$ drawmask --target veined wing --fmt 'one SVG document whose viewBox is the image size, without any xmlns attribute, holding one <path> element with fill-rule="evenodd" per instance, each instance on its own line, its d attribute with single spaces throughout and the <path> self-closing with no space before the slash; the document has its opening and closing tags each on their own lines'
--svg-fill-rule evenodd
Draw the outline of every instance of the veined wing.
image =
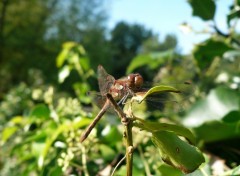
<svg viewBox="0 0 240 176">
<path fill-rule="evenodd" d="M 109 92 L 110 87 L 114 84 L 115 78 L 106 72 L 106 71 L 100 64 L 98 67 L 98 79 L 99 89 L 102 96 L 106 95 L 105 94 Z"/>
<path fill-rule="evenodd" d="M 180 91 L 174 92 L 158 92 L 148 95 L 144 102 L 147 103 L 148 107 L 153 110 L 158 110 L 162 111 L 166 109 L 168 109 L 174 113 L 183 111 L 184 110 L 185 110 L 190 102 L 190 98 L 193 94 L 195 89 L 193 85 L 191 83 L 187 82 L 183 83 L 177 84 L 167 84 L 167 86 L 171 86 L 175 88 Z M 149 89 L 147 88 L 143 88 L 141 91 L 136 93 L 136 95 L 144 96 Z"/>
</svg>

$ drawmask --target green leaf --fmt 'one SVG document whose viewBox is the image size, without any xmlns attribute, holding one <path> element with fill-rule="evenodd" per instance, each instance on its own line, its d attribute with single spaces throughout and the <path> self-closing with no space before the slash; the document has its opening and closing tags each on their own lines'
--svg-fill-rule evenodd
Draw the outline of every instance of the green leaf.
<svg viewBox="0 0 240 176">
<path fill-rule="evenodd" d="M 157 68 L 164 63 L 166 62 L 164 61 L 171 59 L 169 58 L 173 58 L 174 52 L 173 50 L 167 50 L 169 51 L 159 52 L 154 52 L 149 54 L 139 55 L 134 58 L 133 59 L 129 65 L 126 72 L 128 74 L 132 72 L 136 69 L 143 66 L 147 65 L 148 66 L 152 69 L 156 69 Z"/>
<path fill-rule="evenodd" d="M 68 66 L 70 65 L 65 65 L 65 66 L 61 68 L 58 74 L 58 79 L 59 83 L 63 83 L 66 78 L 68 77 L 72 68 L 73 67 Z"/>
<path fill-rule="evenodd" d="M 15 135 L 15 133 L 18 129 L 18 127 L 14 126 L 10 126 L 12 127 L 8 127 L 4 128 L 3 132 L 2 130 L 1 139 L 1 145 L 5 143 L 14 133 Z"/>
<path fill-rule="evenodd" d="M 69 50 L 78 45 L 78 43 L 70 41 L 69 42 L 65 42 L 63 45 L 64 50 L 65 49 L 68 49 Z"/>
<path fill-rule="evenodd" d="M 193 130 L 194 130 L 198 141 L 202 140 L 207 143 L 209 142 L 213 142 L 227 139 L 238 138 L 240 137 L 240 114 L 239 110 L 238 112 L 235 111 L 228 114 L 223 118 L 225 120 L 221 121 L 213 121 L 207 122 L 198 127 L 194 128 Z"/>
<path fill-rule="evenodd" d="M 44 118 L 45 118 L 45 119 L 50 117 L 50 112 L 49 108 L 45 105 L 44 104 L 40 104 L 36 106 L 32 109 L 32 110 L 30 114 L 31 117 L 35 117 L 39 119 Z"/>
<path fill-rule="evenodd" d="M 140 103 L 148 96 L 152 94 L 158 94 L 166 92 L 170 92 L 179 93 L 181 92 L 177 89 L 171 86 L 163 85 L 159 85 L 161 86 L 157 86 L 153 87 L 146 92 L 138 92 L 137 91 L 136 96 L 133 96 L 132 101 L 136 101 Z"/>
<path fill-rule="evenodd" d="M 16 116 L 10 120 L 10 124 L 11 123 L 15 125 L 19 124 L 19 125 L 23 123 L 24 120 L 22 116 Z"/>
<path fill-rule="evenodd" d="M 78 53 L 79 52 L 81 54 L 85 54 L 85 51 L 83 47 L 81 47 L 83 46 L 75 42 L 65 42 L 62 47 L 63 48 L 62 50 L 57 57 L 56 62 L 56 64 L 58 68 L 62 67 L 62 66 L 66 60 L 67 60 L 72 57 L 68 57 L 70 53 L 71 50 L 75 47 L 76 47 Z"/>
<path fill-rule="evenodd" d="M 191 108 L 187 113 L 183 120 L 183 125 L 191 127 L 195 127 L 200 125 L 207 121 L 215 120 L 219 120 L 223 118 L 224 116 L 230 112 L 235 110 L 239 110 L 240 95 L 239 92 L 228 88 L 222 87 L 218 87 L 215 89 L 211 90 L 209 94 L 205 99 L 197 101 Z"/>
<path fill-rule="evenodd" d="M 198 64 L 201 69 L 205 69 L 210 66 L 214 58 L 217 56 L 221 57 L 226 51 L 231 50 L 232 50 L 232 48 L 223 42 L 219 41 L 216 41 L 212 39 L 208 39 L 210 40 L 207 40 L 203 43 L 201 44 L 196 46 L 193 53 L 194 57 L 196 60 Z"/>
<path fill-rule="evenodd" d="M 191 6 L 193 11 L 192 14 L 194 16 L 200 17 L 203 20 L 212 20 L 214 17 L 215 12 L 216 8 L 215 2 L 212 0 L 188 0 L 188 1 Z"/>
<path fill-rule="evenodd" d="M 227 115 L 223 117 L 222 121 L 226 123 L 236 123 L 240 121 L 240 111 L 231 111 L 231 112 L 227 114 Z"/>
<path fill-rule="evenodd" d="M 234 176 L 240 175 L 240 165 L 236 167 L 230 170 L 229 170 L 222 174 L 222 176 L 231 176 L 229 175 Z"/>
<path fill-rule="evenodd" d="M 152 133 L 160 131 L 166 131 L 173 132 L 179 136 L 182 136 L 186 138 L 190 143 L 195 144 L 195 137 L 190 130 L 182 126 L 171 124 L 163 123 L 153 122 L 149 122 L 139 118 L 136 118 L 135 123 L 134 121 L 134 126 L 135 126 L 142 129 Z"/>
<path fill-rule="evenodd" d="M 182 176 L 186 175 L 184 174 L 180 171 L 179 170 L 164 163 L 162 164 L 158 167 L 158 171 L 160 172 L 162 176 L 166 175 L 177 176 Z"/>
<path fill-rule="evenodd" d="M 59 54 L 57 57 L 56 61 L 56 65 L 58 68 L 62 67 L 62 66 L 67 59 L 67 57 L 69 53 L 69 49 L 63 49 Z"/>
<path fill-rule="evenodd" d="M 189 144 L 182 140 L 175 134 L 171 132 L 165 131 L 160 131 L 153 133 L 152 141 L 156 146 L 159 150 L 162 159 L 167 163 L 179 169 L 185 173 L 190 173 L 197 169 L 205 160 L 204 157 L 200 151 L 195 147 Z"/>
</svg>

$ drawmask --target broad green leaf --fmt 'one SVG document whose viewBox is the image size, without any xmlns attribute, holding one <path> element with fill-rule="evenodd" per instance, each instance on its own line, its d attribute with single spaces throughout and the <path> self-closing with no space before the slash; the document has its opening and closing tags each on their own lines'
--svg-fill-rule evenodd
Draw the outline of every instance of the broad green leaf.
<svg viewBox="0 0 240 176">
<path fill-rule="evenodd" d="M 185 174 L 184 174 L 179 170 L 171 166 L 164 163 L 162 164 L 158 167 L 158 171 L 160 172 L 161 176 L 171 175 L 172 176 L 185 176 Z"/>
<path fill-rule="evenodd" d="M 179 169 L 185 173 L 190 173 L 194 171 L 205 161 L 204 157 L 200 151 L 195 147 L 182 140 L 175 134 L 171 132 L 165 131 L 159 131 L 153 133 L 152 140 L 155 145 L 159 150 L 160 155 L 163 160 L 164 161 L 169 164 Z"/>
<path fill-rule="evenodd" d="M 149 122 L 139 118 L 136 118 L 135 123 L 134 121 L 134 126 L 138 127 L 142 129 L 152 133 L 160 131 L 166 131 L 173 132 L 179 136 L 182 136 L 186 138 L 190 143 L 195 144 L 195 138 L 191 131 L 188 129 L 182 126 L 171 124 L 163 123 L 153 122 Z"/>
<path fill-rule="evenodd" d="M 196 46 L 193 53 L 194 57 L 196 60 L 199 66 L 202 70 L 205 69 L 210 66 L 214 58 L 218 56 L 220 57 L 227 51 L 232 50 L 232 48 L 223 42 L 214 40 L 215 39 L 210 39 Z"/>
<path fill-rule="evenodd" d="M 205 99 L 197 101 L 187 113 L 183 120 L 183 124 L 186 126 L 192 127 L 196 126 L 195 127 L 200 125 L 207 121 L 218 120 L 222 119 L 225 115 L 229 113 L 230 111 L 239 110 L 240 95 L 239 92 L 228 88 L 222 87 L 218 87 L 218 88 L 211 90 L 209 94 Z"/>
<path fill-rule="evenodd" d="M 237 113 L 236 111 L 228 114 L 224 117 L 222 121 L 213 121 L 207 122 L 198 127 L 194 128 L 193 130 L 194 130 L 198 141 L 202 140 L 207 143 L 209 142 L 213 142 L 223 140 L 234 138 L 239 138 L 240 136 L 240 114 L 239 110 Z"/>
<path fill-rule="evenodd" d="M 159 85 L 161 86 L 157 86 L 153 87 L 146 92 L 138 92 L 137 91 L 136 96 L 133 96 L 132 101 L 136 101 L 140 103 L 148 96 L 152 94 L 158 94 L 166 92 L 170 92 L 179 93 L 181 92 L 177 89 L 171 86 L 163 85 Z"/>
<path fill-rule="evenodd" d="M 50 117 L 50 112 L 49 108 L 45 105 L 44 104 L 40 104 L 36 106 L 32 109 L 32 110 L 30 114 L 30 117 L 33 117 L 41 119 L 42 118 L 46 119 Z"/>
<path fill-rule="evenodd" d="M 191 6 L 193 11 L 192 14 L 193 16 L 197 16 L 201 18 L 203 20 L 213 20 L 216 8 L 215 2 L 212 0 L 188 0 L 188 1 Z"/>
<path fill-rule="evenodd" d="M 173 50 L 169 50 L 167 51 L 161 52 L 157 52 L 148 54 L 140 55 L 136 56 L 129 65 L 126 72 L 128 74 L 132 72 L 136 69 L 143 66 L 147 65 L 148 66 L 152 69 L 156 69 L 157 68 L 162 64 L 164 63 L 171 58 L 173 58 L 174 52 Z"/>
</svg>

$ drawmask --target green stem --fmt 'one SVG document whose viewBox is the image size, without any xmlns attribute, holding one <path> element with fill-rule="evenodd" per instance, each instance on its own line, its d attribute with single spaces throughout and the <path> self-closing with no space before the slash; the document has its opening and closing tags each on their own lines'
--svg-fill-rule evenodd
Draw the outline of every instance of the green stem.
<svg viewBox="0 0 240 176">
<path fill-rule="evenodd" d="M 125 131 L 126 137 L 125 135 L 126 143 L 126 156 L 127 172 L 127 176 L 132 176 L 132 172 L 133 158 L 133 146 L 132 131 L 132 122 L 131 119 L 127 125 L 125 125 Z"/>
<path fill-rule="evenodd" d="M 122 110 L 117 104 L 116 102 L 111 95 L 112 94 L 106 94 L 106 96 L 114 108 L 118 115 L 121 119 L 121 121 L 125 128 L 124 135 L 124 136 L 126 143 L 126 156 L 127 172 L 127 176 L 132 176 L 132 172 L 133 158 L 132 156 L 133 152 L 133 143 L 132 134 L 133 120 L 129 118 L 127 118 L 125 113 Z"/>
</svg>

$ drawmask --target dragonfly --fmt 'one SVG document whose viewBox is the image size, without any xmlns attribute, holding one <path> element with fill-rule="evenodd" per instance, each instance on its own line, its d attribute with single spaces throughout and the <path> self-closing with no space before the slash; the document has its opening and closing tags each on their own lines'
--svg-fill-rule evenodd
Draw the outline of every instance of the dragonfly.
<svg viewBox="0 0 240 176">
<path fill-rule="evenodd" d="M 116 79 L 111 75 L 107 73 L 103 66 L 99 65 L 97 73 L 98 73 L 98 81 L 100 93 L 101 100 L 104 100 L 103 106 L 92 122 L 83 133 L 80 139 L 82 143 L 88 136 L 101 118 L 111 106 L 111 103 L 107 100 L 106 95 L 107 93 L 111 94 L 111 95 L 116 102 L 118 102 L 118 105 L 124 104 L 128 98 L 147 92 L 147 88 L 143 87 L 144 83 L 143 77 L 138 73 L 133 73 L 128 75 L 128 76 L 118 79 Z M 152 100 L 156 99 L 156 101 L 161 101 L 161 98 L 152 96 L 152 97 L 147 98 Z"/>
<path fill-rule="evenodd" d="M 143 84 L 143 77 L 138 73 L 134 73 L 130 74 L 124 78 L 116 79 L 111 75 L 107 73 L 103 66 L 99 65 L 97 73 L 98 73 L 98 80 L 99 88 L 101 96 L 105 97 L 107 93 L 111 94 L 111 95 L 115 101 L 118 101 L 118 104 L 125 102 L 128 97 L 133 96 L 136 92 L 140 90 Z M 106 100 L 103 106 L 91 124 L 90 124 L 82 135 L 80 141 L 83 142 L 88 136 L 92 130 L 101 118 L 104 115 L 111 105 L 109 101 Z"/>
</svg>

